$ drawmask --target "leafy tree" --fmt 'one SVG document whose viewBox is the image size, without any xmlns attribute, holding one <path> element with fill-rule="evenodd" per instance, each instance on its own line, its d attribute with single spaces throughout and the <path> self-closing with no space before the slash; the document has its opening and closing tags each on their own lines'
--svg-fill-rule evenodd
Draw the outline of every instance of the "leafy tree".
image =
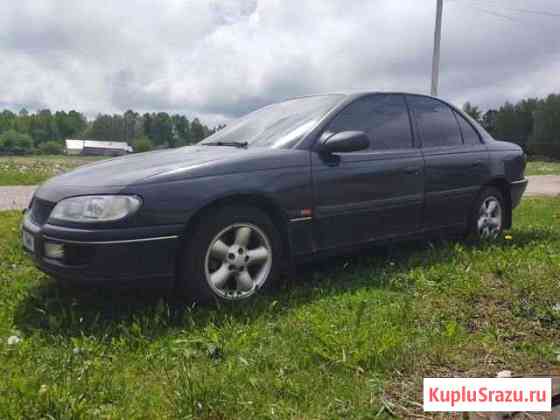
<svg viewBox="0 0 560 420">
<path fill-rule="evenodd" d="M 135 138 L 140 137 L 144 134 L 140 115 L 132 110 L 128 109 L 123 115 L 124 129 L 124 136 L 123 141 L 129 142 L 128 141 Z"/>
<path fill-rule="evenodd" d="M 211 130 L 198 119 L 194 123 L 194 132 L 189 121 L 186 116 L 178 114 L 170 115 L 165 112 L 140 114 L 130 109 L 122 114 L 98 114 L 92 121 L 88 121 L 82 114 L 74 110 L 68 111 L 61 110 L 53 113 L 49 109 L 40 110 L 35 113 L 31 113 L 24 108 L 18 114 L 5 110 L 0 113 L 0 134 L 12 129 L 19 133 L 28 135 L 32 138 L 36 151 L 55 150 L 55 145 L 49 142 L 60 142 L 64 139 L 73 138 L 112 141 L 122 141 L 134 143 L 136 139 L 147 137 L 153 147 L 176 147 L 194 143 L 204 138 L 218 129 L 218 127 Z M 50 145 L 40 147 L 46 143 Z"/>
<path fill-rule="evenodd" d="M 52 155 L 63 154 L 64 152 L 64 146 L 61 142 L 57 141 L 48 141 L 44 143 L 41 143 L 38 147 L 38 149 L 39 153 L 47 155 Z"/>
<path fill-rule="evenodd" d="M 17 117 L 14 113 L 8 110 L 4 110 L 4 111 L 0 113 L 0 133 L 1 133 L 10 129 L 14 129 L 15 121 Z"/>
<path fill-rule="evenodd" d="M 90 139 L 106 141 L 124 141 L 125 135 L 125 126 L 123 116 L 117 115 L 99 114 L 95 119 L 92 124 L 84 134 L 84 137 Z"/>
<path fill-rule="evenodd" d="M 72 131 L 71 136 L 77 136 L 84 131 L 87 126 L 87 121 L 84 115 L 72 109 L 67 115 L 67 119 L 69 120 L 68 124 Z"/>
<path fill-rule="evenodd" d="M 227 126 L 224 124 L 220 124 L 209 131 L 209 133 L 210 135 L 215 133 L 220 130 L 221 130 Z"/>
<path fill-rule="evenodd" d="M 175 139 L 174 143 L 177 145 L 183 145 L 190 144 L 191 140 L 190 135 L 190 128 L 188 119 L 184 116 L 176 114 L 171 117 L 173 125 L 173 135 Z"/>
<path fill-rule="evenodd" d="M 481 120 L 481 114 L 482 114 L 478 106 L 473 106 L 470 102 L 466 102 L 463 107 L 463 111 L 473 118 L 475 121 L 480 122 Z"/>
<path fill-rule="evenodd" d="M 502 107 L 500 107 L 496 115 L 495 135 L 498 139 L 502 140 L 506 140 L 513 141 L 516 136 L 519 143 L 519 139 L 517 136 L 515 119 L 516 117 L 515 108 L 513 104 L 507 101 Z"/>
<path fill-rule="evenodd" d="M 56 123 L 50 110 L 44 109 L 31 116 L 30 114 L 31 122 L 31 135 L 36 146 L 37 146 L 41 143 L 56 139 L 60 137 Z"/>
<path fill-rule="evenodd" d="M 66 139 L 78 137 L 84 130 L 87 126 L 87 122 L 84 116 L 73 110 L 67 113 L 64 111 L 59 111 L 55 112 L 54 117 L 55 122 L 60 138 Z"/>
<path fill-rule="evenodd" d="M 32 116 L 28 115 L 27 110 L 23 109 L 15 120 L 12 128 L 20 133 L 31 134 Z"/>
<path fill-rule="evenodd" d="M 0 152 L 7 154 L 12 154 L 19 155 L 31 153 L 33 149 L 33 140 L 29 135 L 20 133 L 12 129 L 10 129 L 2 134 L 0 137 Z"/>
<path fill-rule="evenodd" d="M 495 126 L 493 135 L 500 139 L 514 142 L 525 147 L 533 130 L 533 117 L 538 105 L 537 99 L 522 100 L 515 105 L 507 102 L 497 111 L 495 118 Z"/>
<path fill-rule="evenodd" d="M 152 116 L 150 113 L 146 113 L 142 116 L 143 124 L 143 135 L 145 135 L 149 137 L 152 130 Z"/>
<path fill-rule="evenodd" d="M 534 116 L 539 106 L 539 99 L 524 99 L 516 104 L 517 122 L 517 130 L 519 131 L 519 135 L 521 139 L 521 144 L 525 147 L 528 143 L 530 138 L 534 131 Z"/>
<path fill-rule="evenodd" d="M 171 118 L 166 112 L 161 112 L 154 115 L 152 119 L 151 131 L 148 135 L 155 145 L 160 146 L 167 146 L 174 147 L 175 143 L 173 133 L 173 124 Z"/>
<path fill-rule="evenodd" d="M 146 152 L 152 150 L 153 146 L 152 142 L 150 140 L 147 136 L 144 136 L 134 140 L 133 143 L 134 152 Z"/>
<path fill-rule="evenodd" d="M 497 110 L 492 109 L 490 110 L 489 110 L 485 113 L 484 114 L 482 118 L 482 125 L 490 134 L 494 135 L 496 127 L 496 122 Z"/>
<path fill-rule="evenodd" d="M 532 142 L 540 144 L 556 144 L 560 146 L 560 95 L 551 94 L 542 102 L 535 113 L 535 128 Z"/>
<path fill-rule="evenodd" d="M 198 118 L 196 118 L 192 121 L 191 126 L 191 135 L 192 143 L 196 144 L 197 143 L 204 139 L 208 134 L 208 132 L 207 134 L 208 129 L 205 130 L 205 126 L 203 126 Z"/>
</svg>

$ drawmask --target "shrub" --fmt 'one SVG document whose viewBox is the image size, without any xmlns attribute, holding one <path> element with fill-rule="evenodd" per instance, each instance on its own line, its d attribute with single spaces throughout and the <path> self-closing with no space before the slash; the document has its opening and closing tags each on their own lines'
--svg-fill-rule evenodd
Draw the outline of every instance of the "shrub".
<svg viewBox="0 0 560 420">
<path fill-rule="evenodd" d="M 153 146 L 153 145 L 149 138 L 148 138 L 144 136 L 135 140 L 133 143 L 134 152 L 144 152 L 152 150 Z"/>
<path fill-rule="evenodd" d="M 560 143 L 529 143 L 528 147 L 528 151 L 530 155 L 536 155 L 554 159 L 560 159 Z"/>
<path fill-rule="evenodd" d="M 22 155 L 31 153 L 33 150 L 33 140 L 29 135 L 20 133 L 12 129 L 10 129 L 2 134 L 0 137 L 0 153 L 7 154 Z"/>
<path fill-rule="evenodd" d="M 64 146 L 60 142 L 54 141 L 49 141 L 47 142 L 41 143 L 38 147 L 38 151 L 40 154 L 51 155 L 63 154 L 64 152 Z"/>
</svg>

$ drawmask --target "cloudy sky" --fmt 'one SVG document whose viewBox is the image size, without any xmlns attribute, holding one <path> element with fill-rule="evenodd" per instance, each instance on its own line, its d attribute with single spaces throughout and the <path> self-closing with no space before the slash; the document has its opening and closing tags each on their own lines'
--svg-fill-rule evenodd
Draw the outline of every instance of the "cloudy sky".
<svg viewBox="0 0 560 420">
<path fill-rule="evenodd" d="M 140 111 L 175 111 L 217 122 L 229 119 L 261 105 L 290 96 L 342 89 L 401 90 L 424 92 L 429 90 L 435 7 L 436 0 L 128 0 L 111 1 L 95 0 L 9 0 L 0 13 L 0 108 L 27 108 L 76 109 L 92 116 L 99 112 L 119 112 L 130 108 Z M 445 0 L 440 95 L 458 104 L 469 100 L 486 108 L 503 102 L 560 91 L 560 3 L 556 0 Z"/>
</svg>

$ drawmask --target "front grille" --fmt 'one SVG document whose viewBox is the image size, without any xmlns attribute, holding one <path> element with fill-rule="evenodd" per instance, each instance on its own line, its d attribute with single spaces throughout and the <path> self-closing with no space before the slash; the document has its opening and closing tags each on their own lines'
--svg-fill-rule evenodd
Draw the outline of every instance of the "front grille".
<svg viewBox="0 0 560 420">
<path fill-rule="evenodd" d="M 47 201 L 36 198 L 34 198 L 31 205 L 31 211 L 30 215 L 33 221 L 40 225 L 45 224 L 49 217 L 51 212 L 53 209 L 55 204 Z"/>
</svg>

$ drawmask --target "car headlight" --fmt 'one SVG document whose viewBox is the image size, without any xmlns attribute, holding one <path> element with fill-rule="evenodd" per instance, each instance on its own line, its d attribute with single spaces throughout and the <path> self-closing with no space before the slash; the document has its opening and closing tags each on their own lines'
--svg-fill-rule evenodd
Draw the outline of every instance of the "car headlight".
<svg viewBox="0 0 560 420">
<path fill-rule="evenodd" d="M 115 221 L 131 215 L 140 207 L 142 202 L 140 198 L 136 196 L 116 195 L 96 195 L 92 196 L 81 196 L 68 198 L 57 203 L 49 218 L 67 221 L 87 223 Z"/>
</svg>

